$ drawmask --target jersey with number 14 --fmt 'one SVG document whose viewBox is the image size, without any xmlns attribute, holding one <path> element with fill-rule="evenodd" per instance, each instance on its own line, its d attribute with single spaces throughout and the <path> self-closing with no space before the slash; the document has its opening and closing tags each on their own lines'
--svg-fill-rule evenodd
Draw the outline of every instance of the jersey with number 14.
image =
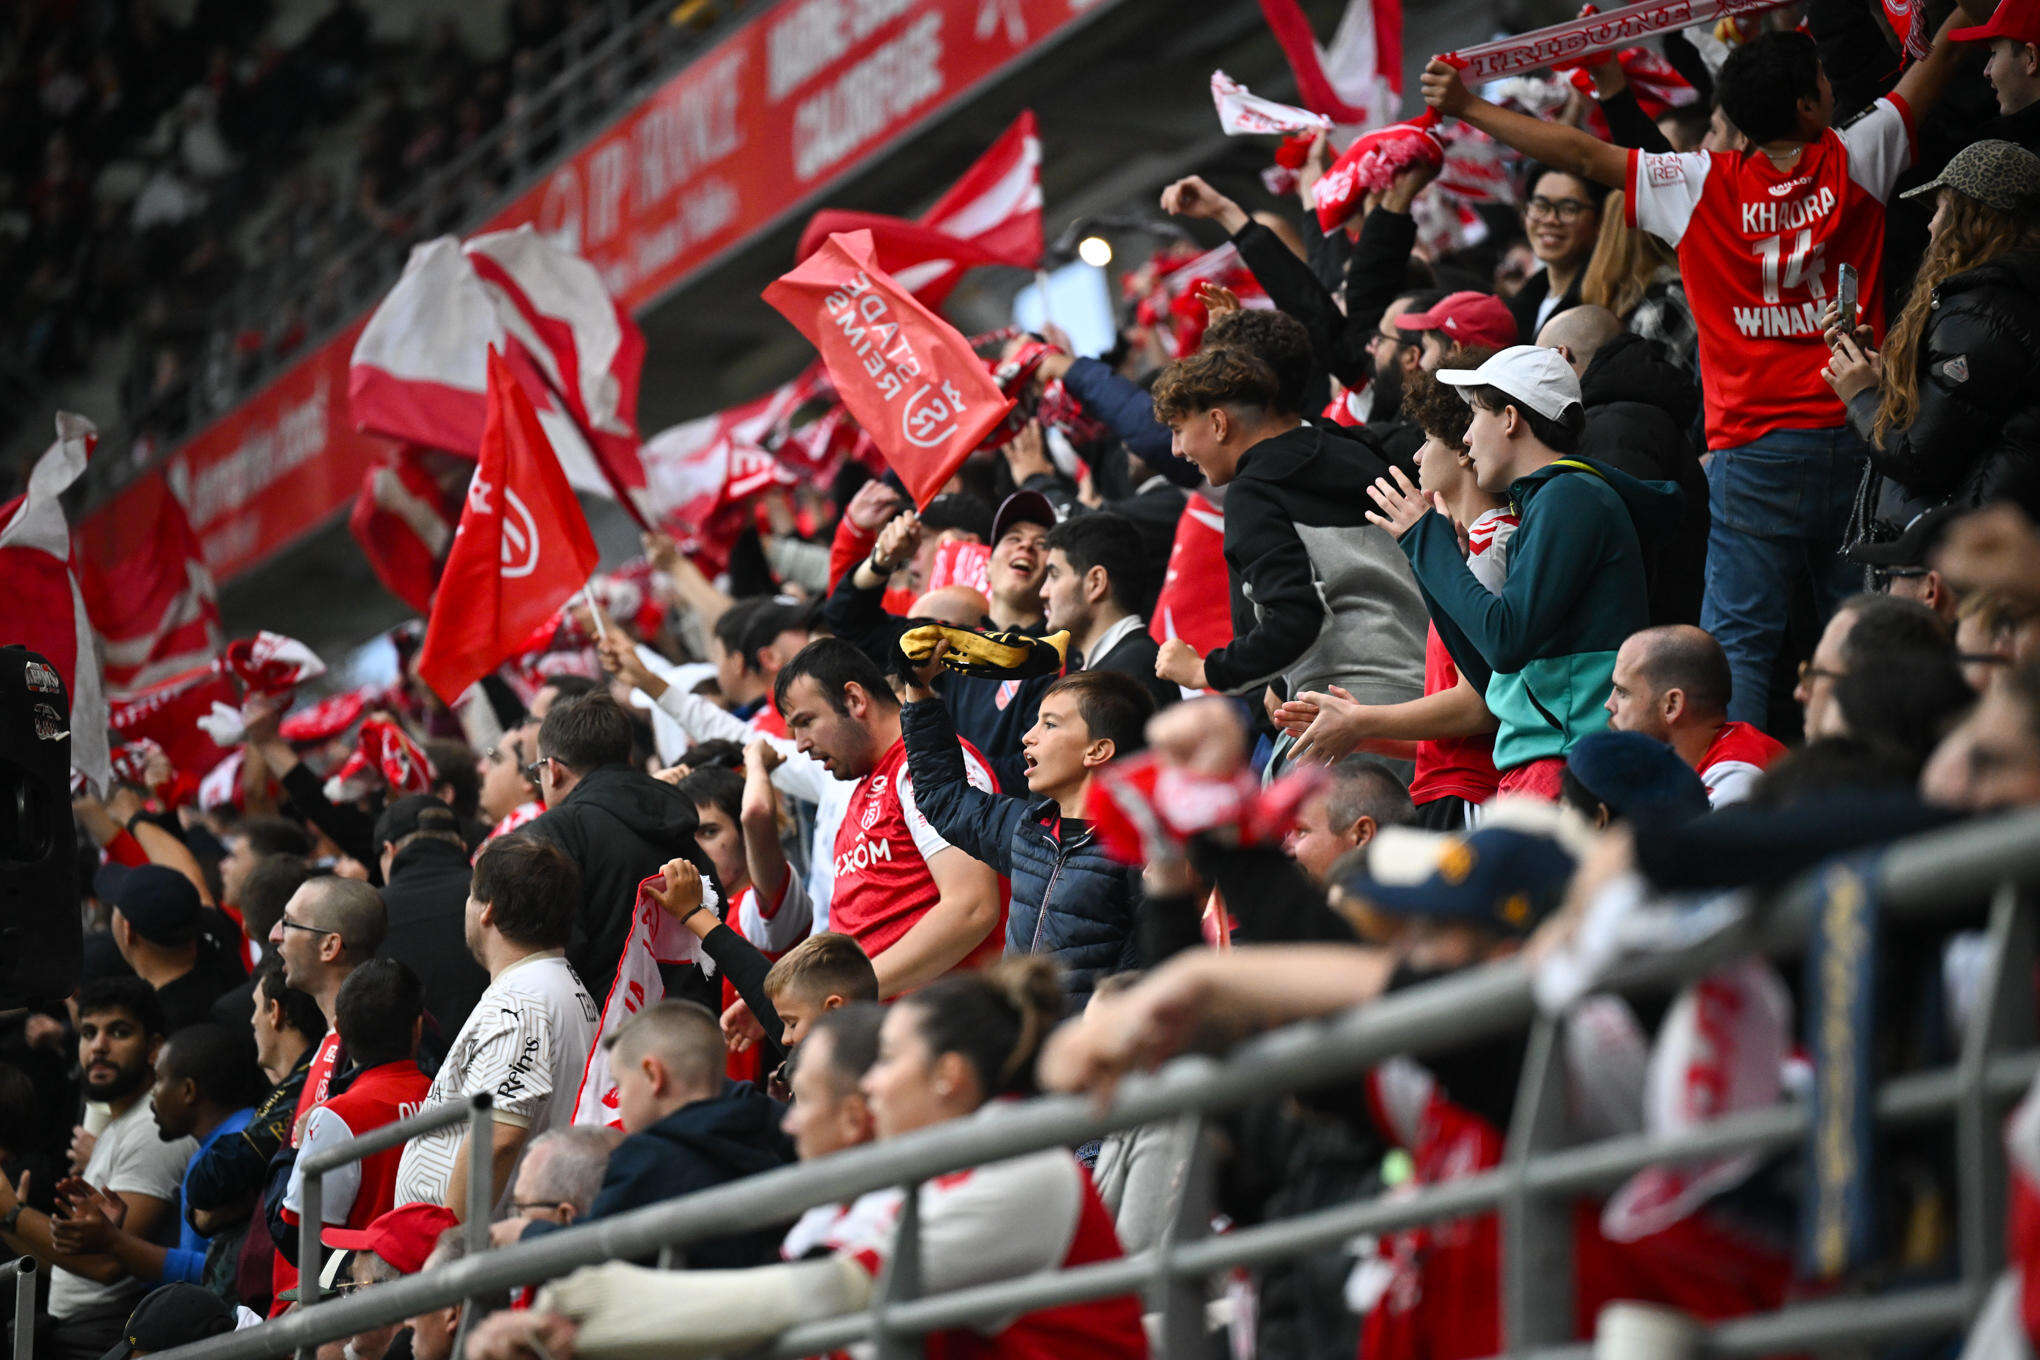
<svg viewBox="0 0 2040 1360">
<path fill-rule="evenodd" d="M 1845 411 L 1820 374 L 1827 358 L 1820 317 L 1835 298 L 1838 266 L 1850 263 L 1858 272 L 1862 320 L 1881 336 L 1885 201 L 1915 152 L 1916 136 L 1911 112 L 1900 97 L 1891 94 L 1843 131 L 1828 130 L 1783 171 L 1761 152 L 1629 153 L 1627 213 L 1629 222 L 1676 246 L 1685 289 L 1697 323 L 1705 394 L 1707 447 L 1712 450 L 1746 445 L 1772 430 L 1829 428 L 1843 424 Z"/>
</svg>

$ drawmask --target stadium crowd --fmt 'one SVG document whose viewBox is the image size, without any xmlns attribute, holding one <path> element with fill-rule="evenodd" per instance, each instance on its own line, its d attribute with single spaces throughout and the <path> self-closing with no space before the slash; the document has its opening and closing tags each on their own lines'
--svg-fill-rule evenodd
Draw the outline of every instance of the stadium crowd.
<svg viewBox="0 0 2040 1360">
<path fill-rule="evenodd" d="M 468 225 L 557 147 L 565 129 L 551 104 L 533 118 L 567 59 L 560 35 L 598 18 L 595 0 L 518 0 L 505 10 L 506 48 L 484 60 L 450 19 L 405 45 L 380 41 L 360 0 L 332 0 L 294 43 L 279 42 L 272 0 L 72 5 L 24 0 L 0 23 L 0 119 L 12 132 L 0 154 L 0 279 L 13 299 L 0 365 L 22 384 L 79 375 L 130 336 L 119 398 L 143 459 L 189 431 L 192 389 L 230 390 L 340 322 L 370 284 L 396 275 L 411 241 Z M 663 53 L 657 29 L 597 68 L 581 96 L 590 111 L 617 97 Z M 318 154 L 341 126 L 357 129 L 352 156 Z M 487 143 L 466 175 L 436 175 L 477 143 Z M 0 489 L 12 488 L 18 469 L 0 467 Z"/>
<path fill-rule="evenodd" d="M 1201 288 L 1202 337 L 1162 365 L 1146 314 L 1103 359 L 1023 335 L 989 359 L 1026 417 L 918 511 L 893 475 L 851 465 L 816 528 L 788 502 L 712 576 L 669 539 L 648 534 L 644 570 L 567 607 L 537 649 L 448 708 L 410 677 L 323 728 L 297 727 L 288 690 L 249 697 L 227 796 L 204 796 L 158 752 L 79 804 L 88 976 L 75 998 L 0 1030 L 0 1241 L 51 1266 L 35 1354 L 55 1360 L 160 1349 L 461 1258 L 469 1163 L 464 1125 L 422 1135 L 324 1180 L 325 1278 L 301 1285 L 295 1267 L 306 1155 L 475 1092 L 492 1093 L 496 1248 L 1054 1090 L 1108 1092 L 1125 1074 L 1521 955 L 1567 1020 L 1572 1133 L 1661 1132 L 1807 1095 L 1803 980 L 1747 957 L 1656 1003 L 1596 994 L 1620 958 L 1837 855 L 2040 802 L 2040 0 L 1950 9 L 1912 57 L 1859 0 L 1817 0 L 1743 27 L 1682 70 L 1701 102 L 1653 120 L 1612 58 L 1552 117 L 1486 98 L 1441 59 L 1422 78 L 1427 106 L 1507 149 L 1520 186 L 1519 243 L 1420 249 L 1418 216 L 1438 165 L 1417 155 L 1336 223 L 1255 214 L 1194 175 L 1163 190 L 1162 209 L 1224 230 L 1246 272 Z M 690 1246 L 680 1269 L 613 1261 L 546 1284 L 526 1305 L 475 1300 L 470 1356 L 727 1355 L 869 1303 L 892 1248 L 898 1191 Z M 1526 1056 L 1522 1034 L 1379 1066 L 1362 1081 L 1214 1119 L 1209 1221 L 1246 1224 L 1499 1166 Z M 1722 1320 L 1836 1288 L 1794 1260 L 1800 1154 L 1654 1169 L 1575 1215 L 1575 1310 L 1584 1336 L 1604 1302 L 1639 1299 Z M 1498 1220 L 1484 1214 L 1266 1268 L 1218 1292 L 1235 1354 L 1460 1360 L 1502 1348 Z M 1160 1238 L 1190 1151 L 1162 1129 L 946 1176 L 920 1190 L 923 1288 L 948 1288 L 1115 1258 Z M 1972 1022 L 1978 912 L 1960 911 L 1885 939 L 1873 1048 L 1883 1072 L 1945 1064 Z M 1894 1140 L 1872 1192 L 1891 1233 L 1851 1281 L 1929 1278 L 1950 1268 L 1951 1151 Z M 1114 1359 L 1148 1353 L 1140 1299 L 1126 1294 L 934 1335 L 932 1354 Z M 1200 649 L 1156 619 L 1170 543 L 1218 508 L 1230 638 Z M 453 1307 L 333 1344 L 349 1360 L 447 1356 L 463 1320 Z M 392 724 L 428 769 L 341 765 L 363 721 Z M 1305 198 L 1336 152 L 1321 140 L 1301 171 Z"/>
</svg>

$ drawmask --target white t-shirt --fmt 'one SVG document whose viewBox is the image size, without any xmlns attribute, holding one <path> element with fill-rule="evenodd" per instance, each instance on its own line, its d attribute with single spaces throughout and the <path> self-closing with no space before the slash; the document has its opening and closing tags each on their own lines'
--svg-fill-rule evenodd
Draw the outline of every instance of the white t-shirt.
<svg viewBox="0 0 2040 1360">
<path fill-rule="evenodd" d="M 532 955 L 504 970 L 486 989 L 456 1037 L 429 1090 L 424 1110 L 483 1091 L 494 1093 L 494 1119 L 531 1129 L 534 1136 L 570 1125 L 588 1055 L 599 1030 L 598 1007 L 561 953 Z M 397 1175 L 395 1203 L 443 1202 L 467 1128 L 462 1123 L 414 1138 L 406 1146 Z"/>
<path fill-rule="evenodd" d="M 166 1142 L 161 1137 L 144 1092 L 122 1115 L 109 1122 L 99 1135 L 83 1176 L 87 1182 L 116 1194 L 138 1194 L 161 1199 L 171 1206 L 162 1216 L 152 1240 L 165 1248 L 177 1245 L 180 1227 L 175 1209 L 186 1168 L 197 1150 L 196 1139 L 186 1137 Z M 53 1269 L 47 1308 L 52 1317 L 63 1319 L 140 1295 L 149 1285 L 128 1276 L 104 1285 L 60 1266 Z"/>
</svg>

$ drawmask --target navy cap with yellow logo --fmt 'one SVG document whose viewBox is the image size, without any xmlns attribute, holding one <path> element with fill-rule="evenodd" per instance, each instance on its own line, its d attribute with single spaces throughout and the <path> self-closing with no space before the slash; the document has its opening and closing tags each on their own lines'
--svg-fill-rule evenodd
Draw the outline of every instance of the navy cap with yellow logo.
<svg viewBox="0 0 2040 1360">
<path fill-rule="evenodd" d="M 177 1283 L 160 1286 L 144 1297 L 129 1316 L 118 1343 L 102 1356 L 102 1360 L 126 1360 L 137 1351 L 146 1353 L 166 1350 L 235 1331 L 235 1313 L 212 1292 L 193 1284 Z"/>
<path fill-rule="evenodd" d="M 1385 915 L 1473 924 L 1510 935 L 1526 935 L 1558 906 L 1575 867 L 1574 857 L 1554 839 L 1507 827 L 1489 827 L 1464 835 L 1429 836 L 1419 833 L 1377 837 L 1394 842 L 1408 841 L 1399 866 L 1376 865 L 1371 853 L 1367 870 L 1344 877 L 1338 888 Z M 1410 872 L 1410 855 L 1414 855 L 1417 872 Z"/>
</svg>

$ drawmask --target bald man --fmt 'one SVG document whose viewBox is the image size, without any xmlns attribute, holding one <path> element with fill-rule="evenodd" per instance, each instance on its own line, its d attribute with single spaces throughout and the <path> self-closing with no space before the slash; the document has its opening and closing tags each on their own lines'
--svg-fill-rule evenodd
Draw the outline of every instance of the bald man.
<svg viewBox="0 0 2040 1360">
<path fill-rule="evenodd" d="M 1592 305 L 1570 308 L 1552 317 L 1538 334 L 1538 345 L 1558 350 L 1579 376 L 1587 423 L 1577 454 L 1642 479 L 1675 483 L 1686 500 L 1674 532 L 1642 542 L 1649 581 L 1651 623 L 1698 623 L 1704 590 L 1710 517 L 1707 480 L 1691 437 L 1701 397 L 1693 378 L 1666 359 L 1649 340 L 1629 332 L 1609 309 Z"/>
<path fill-rule="evenodd" d="M 1644 629 L 1627 639 L 1616 655 L 1611 695 L 1606 704 L 1613 730 L 1640 733 L 1666 743 L 1700 776 L 1712 806 L 1719 808 L 1746 798 L 1759 774 L 1785 750 L 1780 743 L 1748 724 L 1726 720 L 1732 682 L 1727 659 L 1718 642 L 1708 632 L 1685 624 Z"/>
<path fill-rule="evenodd" d="M 988 601 L 982 593 L 967 585 L 948 585 L 925 593 L 914 604 L 910 617 L 918 619 L 932 619 L 949 626 L 965 628 L 979 628 L 983 626 L 989 610 Z"/>
</svg>

